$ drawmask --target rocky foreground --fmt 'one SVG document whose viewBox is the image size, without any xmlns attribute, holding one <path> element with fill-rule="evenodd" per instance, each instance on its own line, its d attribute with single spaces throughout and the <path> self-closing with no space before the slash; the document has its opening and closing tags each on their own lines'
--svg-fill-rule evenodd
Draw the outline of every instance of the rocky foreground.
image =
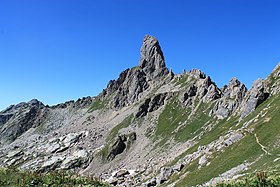
<svg viewBox="0 0 280 187">
<path fill-rule="evenodd" d="M 0 113 L 0 167 L 16 167 L 22 170 L 44 172 L 59 170 L 77 172 L 81 175 L 92 175 L 113 185 L 126 186 L 134 186 L 138 185 L 147 186 L 206 186 L 241 177 L 259 170 L 268 170 L 279 171 L 280 165 L 280 125 L 279 121 L 280 105 L 280 63 L 265 80 L 259 79 L 255 81 L 252 87 L 248 90 L 245 85 L 236 78 L 232 78 L 228 84 L 220 88 L 205 73 L 196 69 L 176 75 L 166 67 L 164 56 L 158 41 L 154 37 L 147 35 L 144 39 L 140 52 L 140 61 L 138 66 L 126 70 L 121 73 L 118 79 L 110 81 L 106 89 L 96 97 L 87 97 L 54 106 L 45 105 L 37 100 L 10 106 Z"/>
</svg>

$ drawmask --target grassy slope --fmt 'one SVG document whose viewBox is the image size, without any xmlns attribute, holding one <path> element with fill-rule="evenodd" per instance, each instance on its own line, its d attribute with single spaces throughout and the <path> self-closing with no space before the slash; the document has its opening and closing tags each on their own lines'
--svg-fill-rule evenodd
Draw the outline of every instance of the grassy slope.
<svg viewBox="0 0 280 187">
<path fill-rule="evenodd" d="M 249 187 L 247 186 L 254 187 L 259 187 L 263 186 L 268 187 L 279 187 L 280 185 L 280 178 L 279 173 L 271 172 L 257 172 L 256 174 L 252 174 L 242 179 L 225 183 L 217 184 L 216 187 Z"/>
<path fill-rule="evenodd" d="M 101 109 L 105 107 L 105 102 L 100 100 L 99 98 L 98 100 L 97 100 L 94 102 L 93 103 L 90 107 L 89 109 L 89 113 L 90 112 Z"/>
<path fill-rule="evenodd" d="M 173 98 L 165 107 L 163 111 L 160 115 L 158 121 L 158 122 L 155 133 L 155 139 L 161 139 L 160 145 L 161 145 L 168 141 L 171 137 L 171 135 L 175 135 L 174 131 L 178 126 L 180 124 L 184 122 L 187 118 L 190 113 L 190 110 L 188 110 L 177 101 L 174 100 L 177 98 Z"/>
<path fill-rule="evenodd" d="M 275 164 L 274 160 L 280 157 L 280 133 L 280 96 L 278 95 L 270 98 L 262 104 L 250 115 L 238 123 L 239 116 L 232 116 L 228 119 L 222 120 L 208 133 L 204 134 L 198 143 L 184 153 L 172 162 L 170 165 L 174 164 L 181 158 L 187 154 L 195 152 L 199 146 L 206 145 L 217 139 L 222 135 L 225 135 L 230 130 L 241 128 L 244 123 L 254 118 L 262 111 L 267 111 L 267 115 L 264 118 L 260 117 L 251 124 L 250 127 L 256 129 L 252 134 L 248 133 L 244 139 L 225 149 L 225 151 L 221 153 L 216 153 L 211 161 L 210 165 L 198 169 L 198 160 L 196 160 L 189 165 L 185 167 L 183 171 L 179 174 L 174 174 L 171 179 L 171 182 L 180 180 L 175 186 L 191 186 L 204 183 L 217 176 L 243 163 L 246 161 L 254 163 L 249 170 L 248 173 L 253 173 L 259 170 L 273 170 L 280 171 L 280 159 Z M 175 100 L 172 101 L 168 103 L 161 115 L 160 115 L 157 128 L 155 133 L 157 138 L 162 138 L 164 142 L 173 137 L 178 141 L 185 141 L 190 139 L 200 132 L 199 129 L 209 120 L 214 120 L 207 116 L 209 106 L 203 102 L 193 117 L 194 121 L 189 121 L 178 129 L 176 128 L 185 121 L 190 113 L 188 109 L 181 105 Z M 254 134 L 256 134 L 260 143 L 273 155 L 266 155 L 259 144 L 256 141 Z M 188 172 L 188 174 L 182 178 L 182 176 Z M 270 108 L 267 108 L 270 104 Z"/>
<path fill-rule="evenodd" d="M 78 187 L 82 186 L 87 187 L 109 187 L 109 185 L 102 183 L 91 177 L 80 177 L 73 175 L 63 173 L 53 172 L 46 174 L 41 174 L 29 172 L 23 172 L 18 170 L 10 169 L 0 169 L 0 186 L 7 187 L 20 187 L 24 186 L 28 187 L 37 186 L 54 186 L 67 187 L 69 186 L 74 187 Z"/>
<path fill-rule="evenodd" d="M 158 122 L 155 133 L 155 140 L 161 139 L 160 144 L 158 145 L 162 145 L 172 138 L 173 138 L 178 142 L 184 142 L 191 139 L 197 135 L 202 131 L 201 127 L 211 120 L 211 117 L 207 116 L 213 103 L 205 103 L 201 102 L 198 107 L 197 112 L 189 120 L 188 118 L 192 112 L 192 108 L 184 106 L 178 99 L 176 95 L 174 98 L 170 100 L 159 117 Z M 194 101 L 197 102 L 199 101 Z"/>
<path fill-rule="evenodd" d="M 229 147 L 222 153 L 217 153 L 211 161 L 211 165 L 198 169 L 197 163 L 194 163 L 186 167 L 180 175 L 189 171 L 190 173 L 176 184 L 176 186 L 190 186 L 200 184 L 208 181 L 212 178 L 216 177 L 232 168 L 237 166 L 245 161 L 253 162 L 258 159 L 258 161 L 253 164 L 251 169 L 247 172 L 254 172 L 257 170 L 267 170 L 280 169 L 274 161 L 280 154 L 279 148 L 280 124 L 280 96 L 275 96 L 264 103 L 254 112 L 240 123 L 241 125 L 246 121 L 248 121 L 254 117 L 269 104 L 271 105 L 266 116 L 264 118 L 260 118 L 251 125 L 256 129 L 252 134 L 248 134 L 244 139 Z M 237 122 L 237 118 L 232 118 L 228 121 L 222 120 L 211 132 L 204 135 L 197 145 L 187 151 L 188 154 L 196 151 L 199 145 L 206 145 L 228 131 L 230 127 L 234 127 Z M 256 133 L 260 143 L 265 146 L 272 155 L 265 155 L 259 144 L 257 144 L 254 134 Z M 180 176 L 173 176 L 173 181 L 178 180 Z M 270 121 L 266 120 L 270 119 Z"/>
</svg>

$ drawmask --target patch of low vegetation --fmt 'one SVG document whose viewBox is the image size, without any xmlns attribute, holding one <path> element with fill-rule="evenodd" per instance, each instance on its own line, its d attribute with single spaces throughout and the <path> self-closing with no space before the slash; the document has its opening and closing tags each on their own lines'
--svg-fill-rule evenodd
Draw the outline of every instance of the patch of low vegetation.
<svg viewBox="0 0 280 187">
<path fill-rule="evenodd" d="M 196 109 L 195 117 L 193 117 L 187 121 L 185 121 L 185 124 L 179 128 L 178 132 L 176 134 L 175 138 L 177 141 L 184 142 L 191 139 L 202 131 L 202 126 L 203 126 L 207 123 L 211 123 L 211 119 L 213 119 L 208 115 L 212 107 L 209 107 L 210 105 L 212 106 L 212 104 L 204 103 L 200 103 L 197 110 Z"/>
<path fill-rule="evenodd" d="M 180 78 L 179 79 L 177 83 L 179 86 L 179 84 L 183 87 L 187 85 L 187 80 L 188 76 L 186 75 L 184 75 Z"/>
<path fill-rule="evenodd" d="M 57 187 L 57 186 L 62 187 L 82 187 L 80 186 L 87 187 L 109 187 L 109 185 L 101 182 L 96 179 L 97 178 L 91 177 L 83 177 L 63 172 L 55 172 L 45 173 L 47 174 L 32 172 L 22 171 L 15 169 L 11 169 L 1 168 L 0 171 L 0 186 L 7 187 L 27 187 L 46 186 L 46 187 L 50 186 Z"/>
<path fill-rule="evenodd" d="M 191 111 L 186 108 L 178 101 L 177 101 L 173 98 L 165 107 L 163 111 L 160 115 L 158 121 L 158 122 L 155 133 L 155 140 L 161 139 L 161 140 L 160 144 L 163 145 L 167 140 L 171 138 L 172 135 L 175 135 L 174 130 L 181 124 L 186 120 Z"/>
<path fill-rule="evenodd" d="M 227 134 L 230 129 L 235 130 L 239 128 L 246 122 L 251 120 L 265 108 L 271 103 L 275 102 L 277 98 L 280 100 L 280 97 L 276 97 L 269 99 L 263 103 L 250 115 L 245 118 L 240 122 L 238 122 L 239 118 L 239 116 L 232 116 L 229 118 L 221 120 L 211 131 L 203 135 L 197 144 L 192 147 L 173 161 L 178 161 L 179 159 L 184 157 L 185 155 L 193 153 L 193 152 L 197 151 L 198 147 L 206 145 L 217 139 L 221 136 Z M 262 125 L 263 124 L 265 119 L 262 119 L 255 123 L 260 125 L 259 127 L 257 126 L 257 132 L 260 132 L 260 136 L 263 136 L 271 139 L 268 141 L 271 141 L 276 136 L 279 131 L 275 131 L 279 126 L 277 122 L 280 121 L 280 117 L 279 115 L 279 119 L 274 119 L 276 120 L 271 119 L 272 124 L 273 122 L 273 127 L 270 125 Z M 277 110 L 274 110 L 273 107 L 270 109 L 275 111 L 273 113 L 272 116 L 277 117 Z M 266 136 L 266 133 L 262 133 L 265 132 L 270 132 L 274 133 L 274 135 Z M 279 100 L 277 104 L 277 101 L 274 106 L 280 105 L 280 101 Z M 260 128 L 270 128 L 268 129 L 262 129 L 258 130 Z M 177 162 L 172 162 L 173 165 Z"/>
<path fill-rule="evenodd" d="M 241 179 L 223 183 L 218 184 L 214 187 L 249 187 L 247 186 L 254 187 L 279 187 L 280 185 L 280 175 L 278 174 L 273 173 L 269 173 L 261 171 L 262 172 L 257 172 L 255 175 L 251 175 Z"/>
<path fill-rule="evenodd" d="M 182 88 L 187 87 L 194 83 L 196 80 L 195 78 L 191 78 L 189 81 L 189 76 L 185 74 L 185 75 L 180 76 L 182 77 L 176 77 L 174 80 L 175 86 L 181 85 L 179 86 Z"/>
<path fill-rule="evenodd" d="M 192 147 L 187 151 L 187 154 L 193 153 L 193 152 L 197 151 L 198 147 L 200 146 L 204 146 L 210 143 L 219 138 L 219 137 L 224 135 L 228 133 L 228 131 L 238 123 L 238 117 L 232 117 L 228 120 L 224 119 L 225 120 L 222 120 L 216 125 L 215 126 L 212 130 L 202 136 L 198 143 Z"/>
<path fill-rule="evenodd" d="M 237 126 L 241 128 L 243 124 L 257 116 L 260 116 L 251 122 L 249 128 L 255 129 L 252 134 L 248 132 L 242 140 L 228 147 L 222 152 L 216 153 L 208 160 L 210 164 L 199 169 L 197 167 L 195 171 L 185 170 L 176 178 L 178 178 L 187 172 L 185 177 L 176 184 L 176 186 L 193 186 L 204 183 L 237 166 L 245 162 L 253 163 L 247 172 L 252 173 L 259 169 L 263 170 L 272 171 L 272 168 L 278 163 L 280 153 L 279 149 L 280 145 L 277 147 L 277 142 L 279 138 L 280 127 L 279 124 L 280 118 L 279 114 L 280 110 L 280 97 L 276 96 L 271 98 L 261 105 L 251 114 L 240 122 L 238 122 L 239 116 L 232 117 L 227 120 L 223 120 L 218 123 L 213 130 L 205 134 L 196 145 L 191 148 L 181 156 L 195 152 L 199 146 L 206 145 L 228 132 L 233 127 Z M 221 186 L 247 186 L 241 182 L 230 184 L 221 184 Z M 266 183 L 266 186 L 279 186 L 278 184 L 273 183 L 274 179 L 272 179 Z M 250 179 L 253 187 L 258 185 L 257 180 Z M 269 154 L 265 153 L 263 149 L 264 147 Z M 259 142 L 257 142 L 255 136 L 257 136 Z M 279 168 L 273 171 L 280 171 Z M 267 110 L 267 115 L 264 114 Z"/>
<path fill-rule="evenodd" d="M 90 107 L 88 111 L 89 112 L 94 112 L 92 111 L 103 109 L 106 105 L 108 101 L 106 100 L 96 99 Z"/>
</svg>

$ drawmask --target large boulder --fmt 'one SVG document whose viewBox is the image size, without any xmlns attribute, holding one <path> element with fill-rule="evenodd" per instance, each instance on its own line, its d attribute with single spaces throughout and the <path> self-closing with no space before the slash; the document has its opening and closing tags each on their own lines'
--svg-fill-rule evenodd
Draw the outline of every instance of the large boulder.
<svg viewBox="0 0 280 187">
<path fill-rule="evenodd" d="M 133 133 L 123 134 L 118 136 L 118 137 L 113 144 L 109 145 L 109 155 L 108 153 L 107 159 L 108 161 L 112 161 L 116 156 L 124 152 L 125 150 L 130 148 L 135 141 L 136 139 L 136 134 L 135 132 L 131 132 Z"/>
<path fill-rule="evenodd" d="M 58 156 L 52 156 L 51 158 L 47 160 L 42 164 L 41 169 L 43 171 L 49 171 L 54 170 L 59 167 L 65 158 L 66 157 Z"/>
<path fill-rule="evenodd" d="M 61 164 L 60 168 L 63 169 L 68 170 L 66 169 L 71 169 L 79 167 L 84 164 L 89 160 L 88 153 L 86 150 L 77 150 L 79 151 L 75 151 L 72 155 L 66 157 Z"/>
<path fill-rule="evenodd" d="M 115 142 L 111 145 L 111 149 L 109 155 L 107 156 L 107 160 L 110 161 L 114 159 L 117 155 L 123 153 L 126 148 L 126 145 L 122 137 L 120 135 Z"/>
<path fill-rule="evenodd" d="M 161 168 L 160 175 L 157 177 L 157 181 L 156 179 L 158 185 L 163 183 L 168 180 L 169 180 L 170 177 L 173 173 L 174 172 L 172 168 Z"/>
</svg>

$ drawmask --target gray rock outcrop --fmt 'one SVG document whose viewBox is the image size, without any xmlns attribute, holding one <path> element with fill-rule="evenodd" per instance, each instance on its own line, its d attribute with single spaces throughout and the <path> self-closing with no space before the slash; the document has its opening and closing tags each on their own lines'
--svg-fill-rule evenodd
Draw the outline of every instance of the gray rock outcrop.
<svg viewBox="0 0 280 187">
<path fill-rule="evenodd" d="M 187 106 L 191 105 L 192 104 L 192 100 L 191 98 L 195 96 L 196 96 L 197 92 L 197 87 L 194 85 L 191 86 L 183 93 L 182 94 L 179 99 L 181 99 L 179 100 Z"/>
<path fill-rule="evenodd" d="M 138 68 L 134 68 L 128 71 L 128 72 L 125 80 L 120 87 L 119 87 L 113 100 L 113 104 L 114 108 L 120 108 L 131 104 L 139 99 L 140 99 L 141 95 L 149 86 L 148 81 L 147 83 L 146 77 L 143 71 Z"/>
<path fill-rule="evenodd" d="M 126 144 L 125 144 L 123 139 L 121 139 L 123 138 L 119 136 L 118 138 L 111 147 L 111 150 L 108 156 L 107 155 L 107 160 L 110 161 L 114 159 L 117 155 L 123 153 L 126 148 Z"/>
<path fill-rule="evenodd" d="M 161 168 L 160 174 L 157 178 L 156 180 L 157 184 L 161 184 L 168 180 L 169 180 L 169 179 L 173 172 L 173 169 L 171 168 Z"/>
<path fill-rule="evenodd" d="M 201 79 L 205 79 L 206 77 L 205 73 L 198 69 L 192 69 L 192 70 L 187 73 L 187 74 L 190 78 Z"/>
<path fill-rule="evenodd" d="M 237 79 L 236 78 L 232 78 L 227 86 L 224 86 L 222 89 L 222 95 L 221 99 L 217 102 L 213 109 L 213 111 L 218 118 L 219 119 L 224 119 L 236 111 L 242 102 L 247 92 L 247 90 L 246 86 Z"/>
<path fill-rule="evenodd" d="M 242 119 L 248 115 L 255 110 L 258 105 L 259 105 L 267 99 L 269 95 L 270 94 L 265 91 L 266 90 L 265 85 L 265 81 L 262 79 L 258 79 L 253 83 L 252 87 L 247 93 L 241 105 L 241 115 L 240 119 Z"/>
<path fill-rule="evenodd" d="M 65 158 L 61 164 L 60 168 L 65 170 L 70 169 L 76 168 L 79 167 L 85 163 L 89 160 L 89 155 L 87 151 L 85 150 L 80 150 L 76 151 L 71 155 Z"/>
<path fill-rule="evenodd" d="M 187 90 L 180 95 L 179 100 L 187 106 L 191 105 L 192 103 L 193 97 L 197 97 L 198 99 L 202 99 L 203 102 L 207 103 L 217 99 L 221 97 L 221 92 L 214 82 L 212 82 L 211 78 L 199 70 L 195 69 L 194 69 L 188 73 L 188 81 L 192 81 L 195 80 L 195 81 L 192 85 L 187 88 Z"/>
<path fill-rule="evenodd" d="M 112 161 L 116 156 L 122 153 L 127 149 L 129 149 L 136 139 L 136 133 L 135 132 L 131 133 L 122 135 L 119 135 L 116 141 L 111 145 L 110 144 L 109 153 L 108 155 L 107 158 L 108 161 Z"/>
<path fill-rule="evenodd" d="M 70 147 L 74 145 L 85 133 L 86 132 L 82 132 L 78 133 L 70 133 L 66 135 L 56 139 L 57 138 L 51 139 L 49 140 L 48 144 L 46 144 L 45 152 L 47 153 L 51 153 L 62 152 L 66 150 Z"/>
</svg>

